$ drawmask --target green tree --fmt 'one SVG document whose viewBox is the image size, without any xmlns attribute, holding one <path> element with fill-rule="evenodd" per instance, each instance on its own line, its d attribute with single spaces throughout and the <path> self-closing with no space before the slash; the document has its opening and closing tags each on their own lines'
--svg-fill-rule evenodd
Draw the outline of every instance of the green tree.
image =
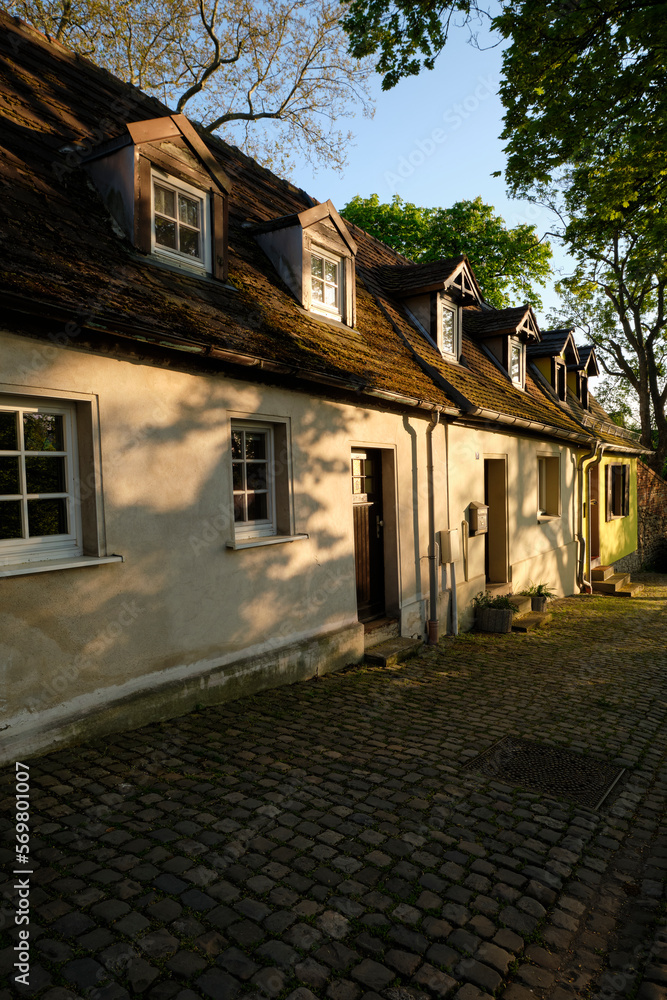
<svg viewBox="0 0 667 1000">
<path fill-rule="evenodd" d="M 354 59 L 347 51 L 347 39 L 340 24 L 339 0 L 166 0 L 9 0 L 9 10 L 45 33 L 192 118 L 199 119 L 207 130 L 219 133 L 268 165 L 284 172 L 298 159 L 343 168 L 352 135 L 336 123 L 362 108 L 365 114 L 372 114 L 367 83 L 371 70 L 370 61 Z"/>
<path fill-rule="evenodd" d="M 367 198 L 356 195 L 342 210 L 342 215 L 415 262 L 426 261 L 467 253 L 487 301 L 498 308 L 512 304 L 528 302 L 539 309 L 542 302 L 534 290 L 535 283 L 543 285 L 550 274 L 551 249 L 549 243 L 539 241 L 534 225 L 520 224 L 510 229 L 491 206 L 482 202 L 481 198 L 457 202 L 449 208 L 424 208 L 404 201 L 396 194 L 390 203 L 380 203 L 378 195 L 374 194 Z"/>
</svg>

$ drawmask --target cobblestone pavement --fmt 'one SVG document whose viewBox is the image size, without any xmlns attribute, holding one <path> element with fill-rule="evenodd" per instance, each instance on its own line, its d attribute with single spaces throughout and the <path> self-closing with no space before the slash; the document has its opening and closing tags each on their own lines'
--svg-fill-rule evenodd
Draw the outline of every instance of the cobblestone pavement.
<svg viewBox="0 0 667 1000">
<path fill-rule="evenodd" d="M 535 634 L 453 636 L 394 670 L 360 667 L 30 761 L 31 815 L 30 986 L 0 988 L 0 1000 L 24 994 L 59 1000 L 82 996 L 105 1000 L 136 996 L 153 1000 L 226 1000 L 237 995 L 302 1000 L 404 1000 L 434 998 L 477 1000 L 493 995 L 508 1000 L 635 997 L 639 1000 L 667 999 L 667 923 L 665 917 L 666 831 L 661 826 L 667 792 L 665 715 L 667 711 L 667 577 L 653 576 L 639 598 L 584 597 L 555 601 L 552 621 Z M 624 766 L 628 771 L 599 811 L 503 783 L 501 774 L 483 777 L 461 767 L 506 734 L 524 737 Z M 5 950 L 0 953 L 0 976 L 9 985 L 15 959 L 16 876 L 3 884 Z M 2 861 L 13 870 L 14 773 L 3 775 Z"/>
</svg>

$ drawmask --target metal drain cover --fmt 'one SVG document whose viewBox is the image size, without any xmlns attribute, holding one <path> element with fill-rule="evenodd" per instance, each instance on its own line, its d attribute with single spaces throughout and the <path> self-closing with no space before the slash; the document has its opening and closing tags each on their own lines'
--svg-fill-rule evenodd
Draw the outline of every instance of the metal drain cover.
<svg viewBox="0 0 667 1000">
<path fill-rule="evenodd" d="M 470 770 L 509 784 L 517 785 L 555 797 L 565 798 L 597 810 L 624 772 L 624 768 L 616 766 L 557 747 L 542 744 L 529 740 L 509 736 L 504 738 L 463 766 L 463 770 Z"/>
</svg>

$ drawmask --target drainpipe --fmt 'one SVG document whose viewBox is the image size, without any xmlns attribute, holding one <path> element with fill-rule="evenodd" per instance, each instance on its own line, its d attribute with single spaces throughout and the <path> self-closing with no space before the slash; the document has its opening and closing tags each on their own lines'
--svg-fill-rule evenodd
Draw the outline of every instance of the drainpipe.
<svg viewBox="0 0 667 1000">
<path fill-rule="evenodd" d="M 587 539 L 583 533 L 584 474 L 588 474 L 591 468 L 600 463 L 604 450 L 604 446 L 600 440 L 596 440 L 593 449 L 578 460 L 578 481 L 577 540 L 579 551 L 577 570 L 577 585 L 581 593 L 592 593 L 592 585 L 584 576 L 585 572 L 587 545 Z M 587 530 L 587 537 L 590 531 L 590 496 L 588 496 L 589 506 Z M 584 473 L 584 464 L 591 460 Z"/>
<path fill-rule="evenodd" d="M 457 598 L 455 561 L 452 561 L 449 565 L 451 597 L 452 635 L 458 635 L 458 621 Z M 450 467 L 449 458 L 450 454 L 449 439 L 449 426 L 446 422 L 444 425 L 445 435 L 446 477 L 447 485 L 447 522 L 451 529 L 450 486 Z"/>
<path fill-rule="evenodd" d="M 433 449 L 433 432 L 439 421 L 440 414 L 436 411 L 432 415 L 428 425 L 426 442 L 427 448 L 428 504 L 429 540 L 429 578 L 430 586 L 429 619 L 427 623 L 428 645 L 436 645 L 438 641 L 439 624 L 438 617 L 438 578 L 437 580 L 439 547 L 436 541 L 435 532 L 434 468 Z"/>
</svg>

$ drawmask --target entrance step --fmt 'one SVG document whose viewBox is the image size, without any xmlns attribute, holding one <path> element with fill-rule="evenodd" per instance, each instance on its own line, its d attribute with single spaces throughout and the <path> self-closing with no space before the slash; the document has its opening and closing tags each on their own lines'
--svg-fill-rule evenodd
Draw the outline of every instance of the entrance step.
<svg viewBox="0 0 667 1000">
<path fill-rule="evenodd" d="M 386 640 L 365 650 L 365 659 L 367 663 L 383 666 L 391 666 L 402 662 L 418 653 L 424 642 L 420 640 L 400 637 Z"/>
<path fill-rule="evenodd" d="M 546 622 L 552 620 L 552 614 L 543 612 L 531 612 L 514 617 L 511 631 L 525 633 L 540 627 Z"/>
<path fill-rule="evenodd" d="M 599 566 L 592 569 L 591 576 L 592 581 L 604 581 L 614 574 L 614 570 L 613 566 Z"/>
<path fill-rule="evenodd" d="M 364 637 L 365 649 L 375 646 L 387 640 L 399 638 L 400 632 L 399 623 L 398 619 L 390 618 L 378 618 L 364 623 Z"/>
<path fill-rule="evenodd" d="M 631 582 L 630 574 L 617 573 L 613 572 L 613 567 L 600 567 L 592 572 L 592 588 L 594 593 L 604 594 L 612 596 L 627 597 L 632 597 L 643 590 L 643 585 Z M 604 575 L 596 576 L 599 570 L 605 571 Z"/>
<path fill-rule="evenodd" d="M 523 595 L 510 595 L 510 600 L 518 609 L 514 615 L 514 621 L 519 616 L 520 616 L 530 613 L 532 609 L 531 597 Z"/>
</svg>

